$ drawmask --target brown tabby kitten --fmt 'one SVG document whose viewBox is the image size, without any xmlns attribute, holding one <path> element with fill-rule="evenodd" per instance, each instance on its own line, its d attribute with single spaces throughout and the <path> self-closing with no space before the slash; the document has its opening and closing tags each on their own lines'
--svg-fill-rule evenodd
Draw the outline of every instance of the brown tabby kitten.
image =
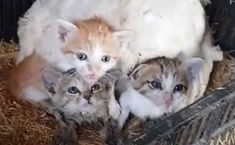
<svg viewBox="0 0 235 145">
<path fill-rule="evenodd" d="M 199 96 L 198 95 L 200 82 L 199 73 L 203 65 L 203 59 L 199 58 L 194 58 L 188 59 L 182 62 L 176 59 L 171 59 L 163 57 L 152 59 L 136 65 L 130 74 L 128 79 L 123 79 L 118 81 L 117 89 L 119 93 L 122 92 L 120 98 L 120 103 L 122 110 L 121 115 L 119 119 L 119 126 L 121 129 L 125 122 L 130 112 L 136 116 L 143 119 L 148 118 L 155 118 L 167 112 L 174 112 L 179 110 L 196 100 Z"/>
</svg>

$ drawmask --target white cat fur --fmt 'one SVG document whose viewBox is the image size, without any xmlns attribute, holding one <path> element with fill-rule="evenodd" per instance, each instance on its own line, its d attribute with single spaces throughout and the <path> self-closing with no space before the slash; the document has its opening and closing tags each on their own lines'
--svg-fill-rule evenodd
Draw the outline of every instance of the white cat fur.
<svg viewBox="0 0 235 145">
<path fill-rule="evenodd" d="M 128 0 L 78 0 L 52 0 L 48 1 L 44 0 L 37 0 L 24 16 L 19 21 L 19 27 L 18 31 L 20 46 L 20 52 L 17 61 L 18 62 L 22 61 L 26 56 L 32 53 L 34 49 L 38 49 L 38 53 L 43 50 L 37 45 L 37 41 L 44 38 L 43 30 L 47 24 L 55 19 L 61 19 L 69 21 L 76 19 L 85 20 L 97 16 L 107 21 L 117 29 L 130 29 L 136 34 L 130 44 L 130 48 L 122 56 L 121 63 L 121 67 L 124 72 L 126 72 L 138 62 L 151 58 L 159 56 L 165 56 L 171 58 L 176 57 L 179 53 L 183 53 L 186 59 L 196 56 L 200 56 L 208 60 L 205 69 L 201 74 L 206 76 L 204 82 L 206 86 L 209 79 L 209 75 L 213 66 L 213 61 L 217 61 L 222 60 L 222 52 L 219 50 L 214 48 L 210 41 L 204 40 L 208 43 L 207 47 L 203 48 L 206 45 L 201 45 L 205 31 L 205 13 L 201 2 L 208 4 L 209 0 L 148 0 L 144 1 Z M 204 54 L 204 49 L 207 49 L 208 53 Z M 53 55 L 50 59 L 54 59 Z M 204 86 L 201 90 L 205 89 Z M 201 92 L 203 95 L 204 91 Z"/>
<path fill-rule="evenodd" d="M 197 55 L 199 52 L 199 45 L 202 39 L 205 29 L 204 11 L 199 0 L 154 0 L 140 1 L 136 2 L 136 0 L 115 0 L 111 1 L 107 0 L 92 0 L 88 1 L 84 0 L 76 1 L 78 0 L 53 0 L 47 1 L 38 0 L 33 5 L 19 22 L 19 28 L 18 35 L 19 33 L 21 51 L 18 58 L 18 62 L 31 53 L 33 49 L 38 49 L 35 43 L 37 41 L 44 36 L 42 30 L 47 22 L 57 18 L 70 21 L 76 19 L 84 20 L 97 16 L 106 20 L 117 28 L 121 28 L 133 30 L 135 33 L 135 37 L 130 46 L 130 53 L 125 53 L 124 58 L 128 58 L 123 65 L 124 71 L 128 69 L 139 60 L 140 61 L 144 59 L 159 56 L 174 57 L 181 52 L 185 54 L 186 57 L 191 57 Z"/>
</svg>

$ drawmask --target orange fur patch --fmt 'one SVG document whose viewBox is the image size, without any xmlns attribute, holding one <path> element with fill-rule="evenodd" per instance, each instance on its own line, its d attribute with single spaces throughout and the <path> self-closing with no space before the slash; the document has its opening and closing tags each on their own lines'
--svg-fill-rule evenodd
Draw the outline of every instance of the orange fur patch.
<svg viewBox="0 0 235 145">
<path fill-rule="evenodd" d="M 106 22 L 101 20 L 102 19 L 94 18 L 92 19 L 91 19 L 83 21 L 76 21 L 73 23 L 77 26 L 79 30 L 77 34 L 74 38 L 63 50 L 64 53 L 78 53 L 79 50 L 86 50 L 91 51 L 96 48 L 98 47 L 102 49 L 104 51 L 103 52 L 111 54 L 113 57 L 113 58 L 117 57 L 118 52 L 119 52 L 117 43 L 114 39 L 112 32 L 114 31 L 111 26 L 109 26 Z"/>
<path fill-rule="evenodd" d="M 75 21 L 74 23 L 78 28 L 79 30 L 72 40 L 66 45 L 62 51 L 65 55 L 69 55 L 76 54 L 80 50 L 84 49 L 87 50 L 91 50 L 100 46 L 99 48 L 103 49 L 104 53 L 109 53 L 113 58 L 117 58 L 118 51 L 116 42 L 112 34 L 113 30 L 111 26 L 110 26 L 105 22 L 97 18 L 93 18 L 95 19 L 91 19 L 84 21 Z M 14 68 L 10 75 L 10 79 L 9 84 L 10 92 L 15 96 L 22 98 L 22 92 L 26 87 L 31 86 L 42 91 L 43 87 L 41 77 L 41 71 L 44 66 L 45 68 L 47 64 L 45 60 L 41 57 L 35 53 L 26 58 L 18 65 Z"/>
<path fill-rule="evenodd" d="M 48 64 L 40 56 L 35 53 L 34 53 L 26 58 L 12 70 L 10 74 L 9 87 L 10 91 L 13 95 L 19 99 L 24 99 L 21 97 L 26 97 L 22 95 L 23 91 L 26 87 L 31 86 L 39 90 L 42 90 L 43 88 L 41 76 L 41 70 Z"/>
</svg>

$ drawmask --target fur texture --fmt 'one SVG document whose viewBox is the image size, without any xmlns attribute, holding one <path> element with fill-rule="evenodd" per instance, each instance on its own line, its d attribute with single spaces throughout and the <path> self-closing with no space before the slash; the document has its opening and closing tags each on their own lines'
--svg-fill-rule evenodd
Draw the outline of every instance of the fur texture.
<svg viewBox="0 0 235 145">
<path fill-rule="evenodd" d="M 90 122 L 95 121 L 99 119 L 104 119 L 105 121 L 111 118 L 116 119 L 115 117 L 119 115 L 120 111 L 119 110 L 119 106 L 115 99 L 114 94 L 114 80 L 110 79 L 110 77 L 105 76 L 101 78 L 91 87 L 88 85 L 76 71 L 73 73 L 67 73 L 63 74 L 51 69 L 47 69 L 43 71 L 42 78 L 46 89 L 49 96 L 49 100 L 48 100 L 51 105 L 50 107 L 56 112 L 58 111 L 62 113 L 66 119 L 70 119 L 75 121 L 80 124 L 84 121 Z M 112 110 L 116 110 L 115 114 L 113 114 Z"/>
<path fill-rule="evenodd" d="M 47 94 L 46 96 L 43 92 L 44 89 L 43 84 L 41 77 L 41 72 L 43 68 L 47 65 L 46 61 L 41 57 L 35 53 L 34 53 L 29 56 L 28 56 L 21 62 L 10 72 L 8 85 L 9 85 L 10 92 L 16 97 L 21 100 L 26 101 L 28 101 L 32 103 L 37 103 L 47 99 Z"/>
<path fill-rule="evenodd" d="M 116 0 L 112 1 L 106 0 L 93 0 L 89 1 L 83 0 L 80 1 L 72 0 L 65 1 L 61 0 L 44 1 L 38 0 L 33 5 L 19 22 L 19 32 L 18 30 L 22 52 L 19 57 L 19 61 L 23 59 L 28 53 L 24 52 L 35 48 L 35 41 L 41 38 L 43 34 L 41 30 L 47 21 L 59 18 L 70 21 L 76 19 L 84 20 L 85 19 L 89 19 L 96 16 L 107 21 L 116 29 L 129 29 L 135 32 L 135 36 L 130 45 L 130 49 L 123 53 L 121 66 L 123 70 L 127 72 L 130 68 L 134 66 L 136 62 L 141 61 L 159 56 L 164 56 L 172 58 L 177 56 L 179 53 L 183 53 L 187 58 L 197 56 L 200 54 L 201 49 L 200 45 L 202 41 L 205 30 L 205 20 L 204 16 L 205 14 L 200 0 L 154 0 L 140 1 L 136 2 L 135 0 Z M 32 38 L 29 38 L 30 33 L 28 31 L 33 32 L 31 31 L 37 32 L 38 35 Z M 218 59 L 213 58 L 213 61 Z"/>
<path fill-rule="evenodd" d="M 19 21 L 19 26 L 18 33 L 20 40 L 20 52 L 18 58 L 18 62 L 22 61 L 26 56 L 31 54 L 36 49 L 43 56 L 49 56 L 45 59 L 60 63 L 56 64 L 62 69 L 70 67 L 70 65 L 76 65 L 87 80 L 91 84 L 97 80 L 108 69 L 114 66 L 120 59 L 119 65 L 126 74 L 136 63 L 145 61 L 145 60 L 161 56 L 165 56 L 170 58 L 174 58 L 180 54 L 183 54 L 184 58 L 201 57 L 205 59 L 204 68 L 200 73 L 203 84 L 199 86 L 202 94 L 203 94 L 207 85 L 213 66 L 213 62 L 222 60 L 223 54 L 219 48 L 214 46 L 210 38 L 206 37 L 208 29 L 206 25 L 205 13 L 201 2 L 206 5 L 210 2 L 206 0 L 149 0 L 145 1 L 125 0 L 89 0 L 91 1 L 82 0 L 78 1 L 74 0 L 67 0 L 66 2 L 62 0 L 53 0 L 49 1 L 43 0 L 37 0 L 24 16 Z M 110 24 L 112 28 L 133 31 L 133 33 L 123 32 L 118 42 L 125 48 L 128 46 L 128 49 L 119 49 L 116 51 L 110 48 L 113 53 L 109 54 L 114 59 L 107 64 L 100 61 L 102 55 L 107 55 L 105 49 L 94 49 L 97 48 L 106 48 L 103 43 L 98 45 L 91 43 L 92 49 L 77 49 L 77 53 L 85 52 L 89 59 L 89 62 L 86 61 L 82 62 L 74 61 L 75 57 L 68 57 L 68 60 L 64 59 L 59 48 L 64 45 L 55 42 L 49 44 L 58 44 L 55 49 L 58 53 L 53 52 L 49 53 L 42 51 L 41 46 L 38 46 L 38 41 L 42 40 L 46 37 L 44 29 L 51 23 L 58 19 L 62 19 L 67 21 L 82 20 L 87 20 L 92 18 L 96 16 Z M 101 29 L 96 25 L 91 29 L 90 34 L 96 34 L 97 30 Z M 68 28 L 64 30 L 73 30 L 73 26 L 67 22 L 64 22 Z M 65 42 L 65 44 L 74 45 L 81 41 Z M 89 22 L 81 27 L 90 27 Z M 50 45 L 45 43 L 46 51 Z M 46 54 L 55 54 L 56 57 L 51 56 Z M 121 54 L 120 57 L 114 57 L 118 55 Z M 131 39 L 134 32 L 135 36 Z M 36 34 L 32 37 L 32 33 Z M 51 42 L 51 38 L 47 40 Z M 75 32 L 73 31 L 65 31 L 68 32 Z M 64 36 L 69 36 L 70 33 Z M 84 37 L 83 34 L 79 35 Z"/>
<path fill-rule="evenodd" d="M 122 52 L 128 47 L 128 43 L 131 39 L 134 34 L 130 31 L 117 31 L 115 30 L 103 20 L 97 18 L 93 18 L 88 20 L 82 21 L 75 21 L 72 23 L 62 20 L 50 21 L 43 30 L 43 37 L 36 40 L 36 48 L 31 47 L 28 50 L 23 48 L 19 51 L 18 62 L 19 62 L 25 57 L 23 56 L 28 54 L 23 51 L 27 51 L 27 52 L 35 50 L 37 54 L 44 58 L 48 63 L 50 65 L 60 70 L 64 71 L 75 67 L 80 73 L 85 80 L 92 85 L 99 78 L 105 74 L 105 72 L 117 65 L 117 61 L 118 61 Z"/>
<path fill-rule="evenodd" d="M 130 112 L 139 117 L 144 119 L 147 118 L 155 118 L 165 113 L 171 112 L 175 112 L 190 104 L 196 100 L 201 97 L 197 86 L 201 84 L 200 79 L 199 73 L 203 66 L 204 60 L 200 58 L 194 58 L 188 59 L 182 62 L 176 59 L 170 59 L 163 57 L 158 58 L 149 60 L 145 62 L 139 64 L 135 66 L 135 67 L 129 76 L 129 79 L 121 79 L 117 84 L 117 90 L 120 94 L 121 91 L 120 103 L 122 111 L 119 121 L 120 128 L 122 127 Z"/>
<path fill-rule="evenodd" d="M 114 128 L 116 124 L 115 120 L 119 118 L 120 113 L 120 109 L 119 105 L 115 99 L 114 94 L 114 84 L 117 78 L 115 71 L 110 72 L 105 76 L 101 78 L 91 87 L 85 82 L 75 69 L 69 70 L 63 74 L 53 69 L 47 68 L 42 72 L 42 77 L 46 91 L 49 97 L 47 101 L 49 111 L 58 119 L 61 124 L 61 131 L 59 132 L 59 136 L 56 137 L 54 142 L 58 145 L 62 143 L 67 144 L 74 144 L 76 141 L 76 128 L 75 123 L 81 125 L 84 123 L 100 124 L 101 125 L 98 130 L 102 138 L 107 141 L 110 141 L 109 137 L 113 135 L 110 129 Z"/>
<path fill-rule="evenodd" d="M 41 89 L 43 86 L 40 80 L 41 77 L 40 70 L 44 67 L 50 66 L 60 71 L 65 71 L 75 67 L 79 72 L 83 78 L 90 86 L 108 71 L 116 65 L 120 57 L 122 51 L 126 49 L 128 43 L 132 37 L 132 32 L 128 31 L 115 31 L 105 22 L 97 18 L 93 18 L 85 21 L 75 21 L 72 23 L 62 20 L 50 21 L 44 28 L 42 38 L 35 40 L 35 45 L 29 49 L 22 48 L 19 53 L 19 60 L 26 54 L 27 57 L 18 62 L 17 66 L 12 71 L 10 84 L 11 92 L 16 96 L 25 100 L 33 100 L 37 102 L 41 100 L 44 97 L 36 98 L 32 95 L 35 93 L 40 94 Z M 33 39 L 27 45 L 34 41 Z M 30 75 L 31 79 L 27 80 Z"/>
</svg>

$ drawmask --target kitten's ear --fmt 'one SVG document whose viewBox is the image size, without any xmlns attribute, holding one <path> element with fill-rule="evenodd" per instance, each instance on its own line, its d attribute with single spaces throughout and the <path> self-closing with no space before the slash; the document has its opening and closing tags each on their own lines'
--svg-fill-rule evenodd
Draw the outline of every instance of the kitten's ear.
<svg viewBox="0 0 235 145">
<path fill-rule="evenodd" d="M 54 88 L 55 84 L 58 80 L 58 79 L 62 74 L 60 72 L 56 71 L 55 70 L 50 68 L 47 68 L 43 70 L 42 73 L 42 80 L 45 88 L 49 90 L 50 91 Z"/>
<path fill-rule="evenodd" d="M 58 40 L 61 43 L 65 43 L 72 39 L 75 36 L 76 32 L 80 32 L 79 31 L 78 27 L 77 27 L 73 24 L 70 22 L 64 20 L 58 19 L 57 20 L 51 21 L 46 28 L 45 31 L 46 32 L 45 37 L 47 37 L 47 35 L 52 35 L 51 37 L 57 36 L 55 37 L 57 42 Z"/>
<path fill-rule="evenodd" d="M 128 74 L 130 79 L 132 80 L 136 80 L 139 76 L 143 76 L 142 75 L 145 71 L 145 67 L 146 69 L 148 65 L 146 64 L 139 64 L 138 66 L 134 67 L 134 69 Z"/>
<path fill-rule="evenodd" d="M 197 57 L 194 58 L 187 59 L 182 63 L 181 67 L 182 66 L 184 71 L 186 71 L 188 79 L 190 82 L 194 81 L 195 77 L 196 79 L 199 74 L 203 66 L 204 62 L 205 61 L 201 58 Z"/>
<path fill-rule="evenodd" d="M 113 32 L 113 35 L 115 39 L 118 43 L 118 45 L 122 52 L 123 51 L 128 47 L 129 42 L 133 39 L 134 35 L 134 32 L 129 30 L 120 30 L 122 31 L 117 31 Z"/>
<path fill-rule="evenodd" d="M 80 31 L 79 30 L 75 25 L 67 21 L 62 20 L 58 19 L 57 22 L 57 31 L 59 40 L 63 41 L 61 42 L 66 42 L 72 38 L 76 32 Z"/>
</svg>

